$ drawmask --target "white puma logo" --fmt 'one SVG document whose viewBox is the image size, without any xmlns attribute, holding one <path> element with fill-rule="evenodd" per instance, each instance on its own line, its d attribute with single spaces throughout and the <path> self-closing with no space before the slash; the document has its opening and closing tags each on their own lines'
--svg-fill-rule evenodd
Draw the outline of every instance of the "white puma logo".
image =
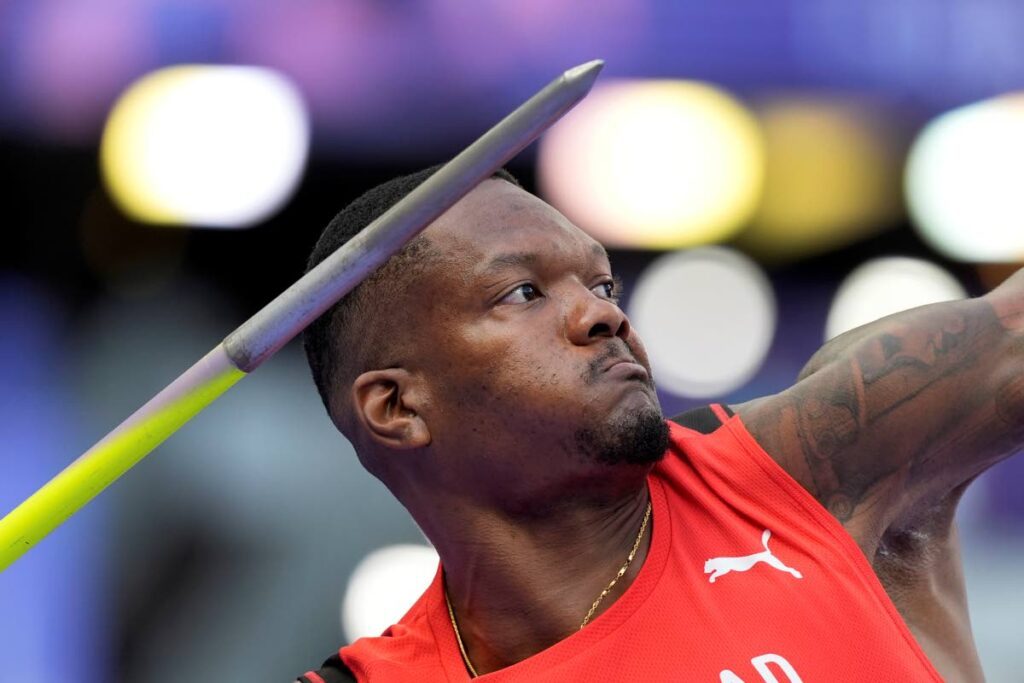
<svg viewBox="0 0 1024 683">
<path fill-rule="evenodd" d="M 745 556 L 735 557 L 720 557 L 707 560 L 704 566 L 704 572 L 711 575 L 708 582 L 714 583 L 716 579 L 732 571 L 744 572 L 750 569 L 755 565 L 762 562 L 778 570 L 792 574 L 796 579 L 802 579 L 802 574 L 798 571 L 783 564 L 768 548 L 768 542 L 771 536 L 771 531 L 766 529 L 762 535 L 762 543 L 764 551 Z"/>
</svg>

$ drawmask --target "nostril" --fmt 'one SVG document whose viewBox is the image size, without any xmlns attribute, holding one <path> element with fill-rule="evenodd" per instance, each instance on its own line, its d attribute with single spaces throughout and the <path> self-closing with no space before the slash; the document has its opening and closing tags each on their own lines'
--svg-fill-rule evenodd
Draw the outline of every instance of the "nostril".
<svg viewBox="0 0 1024 683">
<path fill-rule="evenodd" d="M 611 328 L 607 323 L 601 322 L 592 326 L 589 331 L 589 337 L 608 336 L 614 336 Z"/>
<path fill-rule="evenodd" d="M 630 336 L 631 330 L 629 320 L 624 315 L 621 320 L 615 333 L 615 335 L 624 339 Z"/>
</svg>

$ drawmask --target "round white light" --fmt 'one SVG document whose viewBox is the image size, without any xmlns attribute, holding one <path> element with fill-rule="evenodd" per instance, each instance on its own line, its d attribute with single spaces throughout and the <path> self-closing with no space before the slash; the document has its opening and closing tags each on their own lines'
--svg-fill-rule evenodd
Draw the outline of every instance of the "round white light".
<svg viewBox="0 0 1024 683">
<path fill-rule="evenodd" d="M 885 257 L 866 262 L 851 272 L 841 284 L 833 301 L 826 323 L 825 338 L 830 339 L 849 330 L 891 314 L 927 304 L 963 298 L 967 295 L 959 281 L 940 266 L 924 260 L 902 257 Z"/>
<path fill-rule="evenodd" d="M 171 67 L 154 72 L 134 83 L 119 99 L 108 118 L 101 144 L 101 165 L 107 188 L 118 205 L 131 217 L 144 222 L 219 227 L 243 227 L 258 222 L 277 210 L 291 195 L 301 175 L 309 147 L 309 122 L 299 91 L 279 73 L 257 67 L 192 65 Z"/>
<path fill-rule="evenodd" d="M 719 396 L 741 386 L 755 374 L 762 364 L 770 347 L 775 328 L 776 308 L 770 282 L 754 262 L 734 251 L 716 246 L 660 256 L 640 276 L 630 300 L 628 315 L 644 341 L 658 385 L 677 394 L 694 397 Z"/>
<path fill-rule="evenodd" d="M 916 226 L 924 239 L 936 249 L 948 257 L 966 261 L 1004 262 L 1024 260 L 1024 195 L 1020 192 L 1024 173 L 1024 93 L 977 103 L 945 114 L 927 125 L 911 148 L 905 173 L 907 198 Z"/>
<path fill-rule="evenodd" d="M 401 618 L 427 588 L 437 572 L 439 559 L 435 550 L 429 546 L 404 544 L 389 546 L 373 551 L 358 564 L 349 579 L 342 605 L 342 624 L 347 638 L 351 642 L 361 637 L 377 636 Z"/>
<path fill-rule="evenodd" d="M 538 163 L 538 177 L 543 195 L 569 218 L 605 244 L 616 246 L 671 248 L 716 242 L 732 235 L 751 217 L 760 196 L 763 173 L 763 148 L 757 121 L 740 103 L 722 91 L 702 83 L 679 81 L 626 81 L 602 85 L 541 140 Z"/>
</svg>

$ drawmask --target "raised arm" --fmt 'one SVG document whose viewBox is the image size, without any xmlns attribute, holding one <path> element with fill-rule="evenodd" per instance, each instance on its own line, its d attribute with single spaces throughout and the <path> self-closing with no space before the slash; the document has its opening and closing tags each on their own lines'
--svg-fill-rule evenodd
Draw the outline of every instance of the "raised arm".
<svg viewBox="0 0 1024 683">
<path fill-rule="evenodd" d="M 793 388 L 735 408 L 764 449 L 823 503 L 841 521 L 848 524 L 856 518 L 871 528 L 883 528 L 920 501 L 945 494 L 1024 446 L 1024 271 L 1019 271 L 996 290 L 981 298 L 930 305 L 893 315 L 835 338 L 814 355 Z"/>
</svg>

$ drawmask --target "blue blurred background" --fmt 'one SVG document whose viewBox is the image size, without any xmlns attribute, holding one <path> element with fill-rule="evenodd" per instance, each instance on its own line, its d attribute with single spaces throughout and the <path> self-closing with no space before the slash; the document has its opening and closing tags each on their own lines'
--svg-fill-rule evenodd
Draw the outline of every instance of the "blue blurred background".
<svg viewBox="0 0 1024 683">
<path fill-rule="evenodd" d="M 897 308 L 989 291 L 1024 261 L 1024 5 L 1014 0 L 903 0 L 857 3 L 822 0 L 679 2 L 668 0 L 371 1 L 367 0 L 0 0 L 0 187 L 6 224 L 0 271 L 0 512 L 11 509 L 294 280 L 321 229 L 340 207 L 379 181 L 449 158 L 560 71 L 597 57 L 607 60 L 600 87 L 580 108 L 510 166 L 517 177 L 607 244 L 630 292 L 625 305 L 651 345 L 666 414 L 711 401 L 736 402 L 785 388 L 826 337 Z M 356 592 L 381 606 L 374 577 L 410 574 L 412 595 L 432 561 L 422 535 L 384 489 L 365 473 L 323 412 L 297 345 L 293 343 L 0 576 L 0 679 L 81 681 L 286 680 L 319 662 L 354 634 L 378 627 L 358 622 Z M 1024 460 L 1010 460 L 975 482 L 960 508 L 972 618 L 985 669 L 992 681 L 1022 680 L 1020 567 L 1024 561 Z M 395 545 L 415 552 L 403 564 L 361 564 L 369 554 Z M 714 311 L 703 306 L 708 292 L 721 293 Z"/>
</svg>

